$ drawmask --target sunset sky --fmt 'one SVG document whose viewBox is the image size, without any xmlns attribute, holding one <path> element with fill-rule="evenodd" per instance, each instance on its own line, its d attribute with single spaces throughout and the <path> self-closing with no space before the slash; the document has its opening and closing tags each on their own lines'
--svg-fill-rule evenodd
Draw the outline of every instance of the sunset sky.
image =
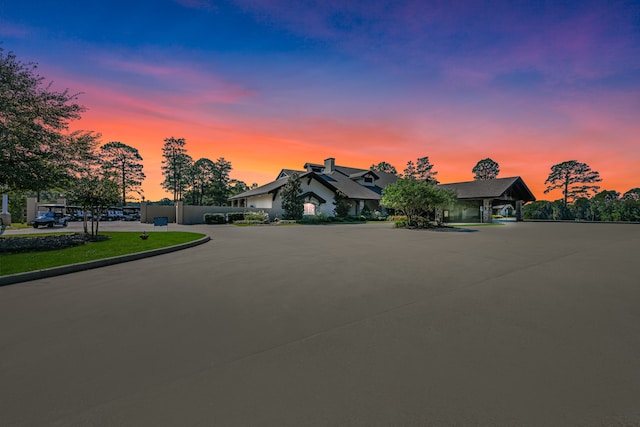
<svg viewBox="0 0 640 427">
<path fill-rule="evenodd" d="M 172 196 L 161 188 L 161 149 L 165 137 L 184 137 L 191 157 L 224 158 L 233 163 L 232 178 L 264 184 L 274 179 L 282 168 L 300 169 L 305 162 L 319 162 L 333 156 L 339 165 L 365 168 L 385 160 L 401 171 L 409 160 L 428 155 L 442 183 L 472 180 L 472 166 L 487 156 L 500 163 L 501 177 L 521 175 L 538 199 L 558 200 L 560 193 L 542 194 L 551 165 L 571 159 L 586 163 L 603 176 L 602 188 L 624 192 L 640 185 L 640 2 L 636 1 L 314 1 L 246 0 L 62 1 L 0 0 L 0 46 L 25 62 L 38 62 L 38 72 L 58 90 L 81 92 L 80 103 L 88 109 L 72 127 L 102 133 L 102 142 L 119 141 L 137 148 L 144 159 L 144 194 L 149 201 Z"/>
</svg>

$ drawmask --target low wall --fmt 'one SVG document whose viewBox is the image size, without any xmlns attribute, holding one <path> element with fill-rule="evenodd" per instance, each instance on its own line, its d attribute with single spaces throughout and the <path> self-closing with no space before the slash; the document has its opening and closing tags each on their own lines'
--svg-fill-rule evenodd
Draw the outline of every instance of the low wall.
<svg viewBox="0 0 640 427">
<path fill-rule="evenodd" d="M 207 213 L 218 213 L 225 214 L 233 212 L 264 212 L 269 213 L 271 220 L 271 209 L 251 208 L 228 207 L 214 206 L 182 206 L 182 224 L 188 225 L 204 223 L 203 215 Z"/>
<path fill-rule="evenodd" d="M 195 206 L 185 205 L 181 202 L 177 202 L 175 206 L 166 206 L 148 205 L 145 203 L 141 203 L 141 223 L 153 223 L 154 217 L 168 217 L 170 223 L 176 223 L 187 225 L 200 224 L 204 223 L 204 214 L 209 213 L 220 213 L 225 214 L 233 212 L 265 212 L 269 214 L 270 220 L 274 220 L 277 215 L 281 216 L 281 212 L 277 210 L 265 208 L 248 208 L 221 206 Z"/>
<path fill-rule="evenodd" d="M 141 216 L 140 221 L 143 223 L 153 223 L 154 217 L 168 217 L 170 223 L 176 223 L 176 206 L 171 206 L 149 205 L 145 202 L 141 203 L 140 216 Z"/>
</svg>

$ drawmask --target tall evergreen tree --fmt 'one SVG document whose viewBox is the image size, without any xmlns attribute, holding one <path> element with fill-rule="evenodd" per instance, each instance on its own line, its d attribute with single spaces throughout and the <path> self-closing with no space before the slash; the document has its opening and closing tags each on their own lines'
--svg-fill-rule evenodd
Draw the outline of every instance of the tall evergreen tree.
<svg viewBox="0 0 640 427">
<path fill-rule="evenodd" d="M 403 178 L 408 179 L 415 179 L 417 173 L 415 163 L 411 160 L 407 162 L 407 165 L 403 172 Z"/>
<path fill-rule="evenodd" d="M 382 172 L 389 173 L 394 175 L 398 175 L 396 168 L 392 165 L 384 161 L 383 161 L 376 164 L 372 164 L 370 168 L 370 170 L 377 172 Z"/>
<path fill-rule="evenodd" d="M 474 180 L 487 180 L 496 179 L 499 173 L 499 164 L 490 158 L 485 158 L 477 163 L 472 170 L 474 174 Z"/>
<path fill-rule="evenodd" d="M 551 172 L 545 182 L 546 186 L 545 194 L 555 189 L 561 189 L 563 196 L 563 203 L 566 208 L 569 200 L 574 200 L 575 198 L 597 192 L 600 187 L 597 185 L 593 185 L 593 183 L 602 181 L 598 172 L 592 170 L 587 164 L 578 162 L 575 160 L 570 160 L 551 166 Z"/>
<path fill-rule="evenodd" d="M 429 182 L 438 183 L 436 178 L 437 172 L 433 171 L 433 166 L 430 162 L 428 156 L 417 158 L 416 164 L 411 160 L 407 162 L 407 166 L 404 171 L 404 178 L 409 179 L 423 180 Z"/>
<path fill-rule="evenodd" d="M 137 149 L 118 141 L 113 141 L 105 144 L 101 147 L 102 167 L 107 170 L 111 171 L 116 175 L 120 191 L 120 202 L 122 206 L 126 205 L 127 194 L 139 190 L 145 177 L 143 170 L 142 158 Z"/>
<path fill-rule="evenodd" d="M 191 201 L 193 205 L 202 205 L 207 194 L 208 194 L 211 183 L 214 179 L 214 172 L 215 166 L 214 162 L 207 158 L 202 158 L 193 163 L 191 171 Z"/>
<path fill-rule="evenodd" d="M 288 219 L 297 220 L 301 219 L 304 213 L 304 202 L 300 196 L 301 190 L 301 185 L 298 173 L 293 173 L 289 178 L 286 184 L 282 187 L 281 192 L 282 208 L 284 212 L 284 219 Z"/>
<path fill-rule="evenodd" d="M 218 206 L 224 206 L 228 204 L 228 199 L 231 195 L 229 175 L 232 169 L 232 163 L 222 157 L 215 160 L 213 171 L 213 180 L 211 184 L 211 194 L 214 204 Z"/>
<path fill-rule="evenodd" d="M 164 140 L 163 152 L 162 171 L 165 178 L 161 185 L 164 189 L 173 193 L 173 202 L 181 200 L 184 192 L 188 186 L 189 182 L 189 169 L 192 163 L 191 158 L 187 153 L 185 146 L 186 142 L 184 138 L 177 138 L 171 137 Z"/>
<path fill-rule="evenodd" d="M 431 164 L 428 156 L 417 158 L 416 167 L 416 179 L 423 180 L 428 182 L 439 183 L 435 177 L 438 172 L 433 171 L 434 165 Z"/>
</svg>

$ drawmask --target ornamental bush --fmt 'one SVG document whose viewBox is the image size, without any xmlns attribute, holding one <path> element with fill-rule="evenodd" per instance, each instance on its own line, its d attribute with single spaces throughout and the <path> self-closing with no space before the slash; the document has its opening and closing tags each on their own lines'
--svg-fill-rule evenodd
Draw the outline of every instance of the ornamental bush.
<svg viewBox="0 0 640 427">
<path fill-rule="evenodd" d="M 205 224 L 224 224 L 226 223 L 225 216 L 224 214 L 218 213 L 204 213 L 203 217 Z"/>
<path fill-rule="evenodd" d="M 244 215 L 244 221 L 249 221 L 257 223 L 268 223 L 269 221 L 269 217 L 268 213 L 262 212 L 246 212 Z"/>
<path fill-rule="evenodd" d="M 245 219 L 245 213 L 243 212 L 230 212 L 226 214 L 226 218 L 228 223 L 233 223 L 236 221 L 241 221 Z"/>
</svg>

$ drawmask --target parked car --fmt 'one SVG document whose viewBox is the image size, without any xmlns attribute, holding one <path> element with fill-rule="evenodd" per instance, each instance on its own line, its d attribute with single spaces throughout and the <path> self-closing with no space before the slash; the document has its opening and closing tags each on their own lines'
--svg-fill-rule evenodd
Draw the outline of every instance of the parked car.
<svg viewBox="0 0 640 427">
<path fill-rule="evenodd" d="M 100 216 L 100 221 L 116 221 L 124 219 L 124 214 L 120 211 L 114 211 L 110 210 Z"/>
<path fill-rule="evenodd" d="M 140 215 L 138 214 L 132 213 L 134 214 L 124 214 L 122 218 L 120 218 L 124 221 L 139 221 L 140 219 Z"/>
<path fill-rule="evenodd" d="M 40 226 L 54 227 L 54 225 L 59 225 L 65 227 L 67 226 L 67 222 L 71 219 L 67 216 L 60 212 L 53 211 L 49 211 L 41 215 L 31 222 L 31 224 L 34 228 L 38 228 Z"/>
</svg>

